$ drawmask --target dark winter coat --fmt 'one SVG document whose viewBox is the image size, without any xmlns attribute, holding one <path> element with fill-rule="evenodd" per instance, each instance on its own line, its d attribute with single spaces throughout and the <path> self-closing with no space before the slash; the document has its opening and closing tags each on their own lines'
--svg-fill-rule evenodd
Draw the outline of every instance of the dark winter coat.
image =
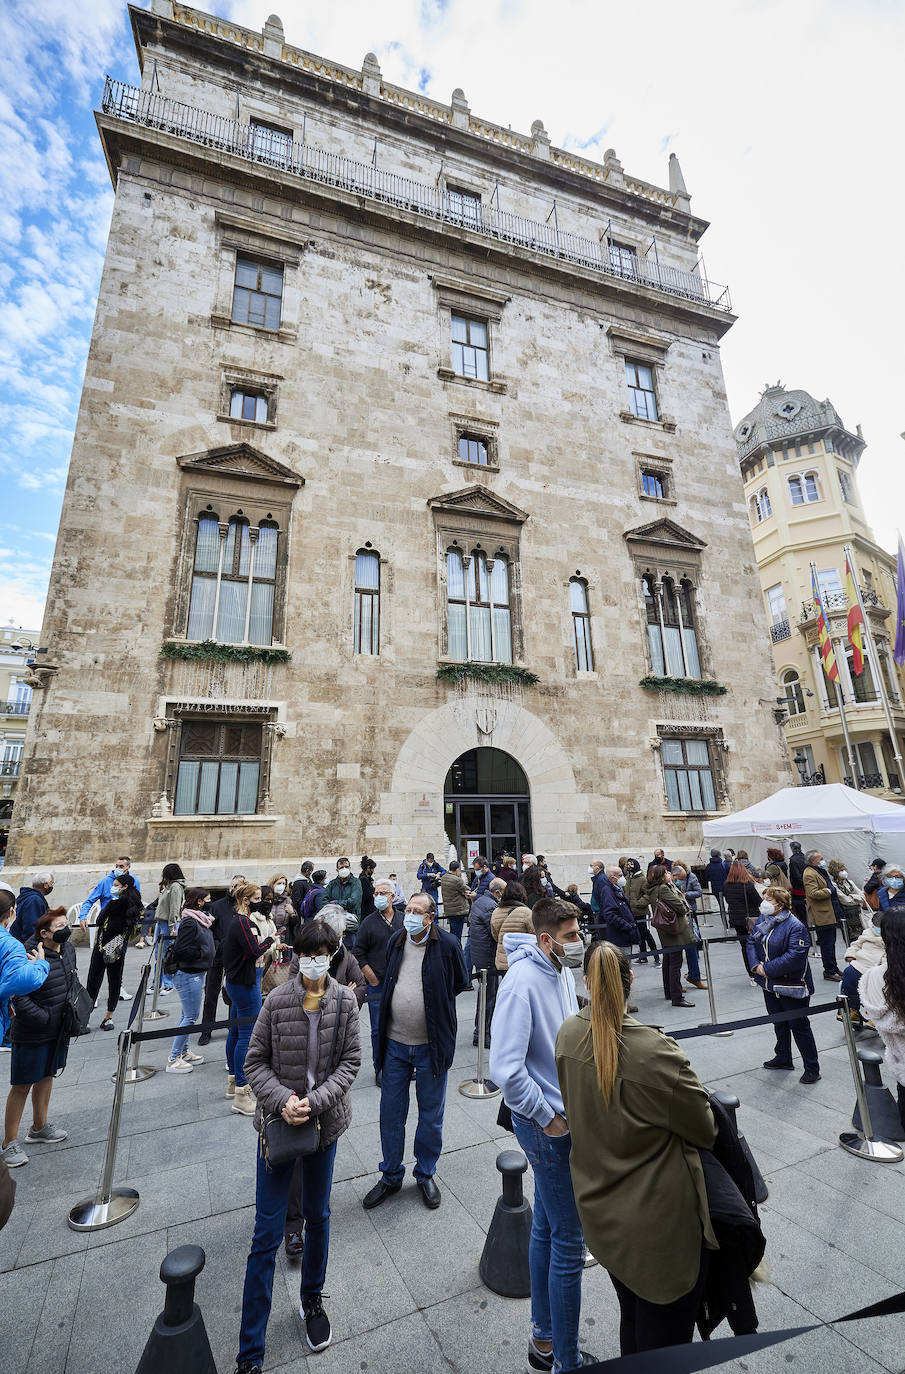
<svg viewBox="0 0 905 1374">
<path fill-rule="evenodd" d="M 310 878 L 299 875 L 292 881 L 290 889 L 292 904 L 298 916 L 301 912 L 301 906 L 305 896 L 312 885 Z"/>
<path fill-rule="evenodd" d="M 76 953 L 70 941 L 59 947 L 60 953 L 43 948 L 49 971 L 43 984 L 29 994 L 13 997 L 12 1004 L 15 1014 L 12 1019 L 10 1037 L 13 1044 L 20 1045 L 46 1044 L 56 1041 L 60 1033 L 64 1009 L 72 979 L 76 976 Z M 34 950 L 38 945 L 33 935 L 25 944 L 26 950 Z"/>
<path fill-rule="evenodd" d="M 141 917 L 142 911 L 141 901 L 132 888 L 133 895 L 129 897 L 122 896 L 111 899 L 102 910 L 96 923 L 96 941 L 102 948 L 111 943 L 117 936 L 125 935 L 126 941 L 123 946 L 121 958 L 125 958 L 127 943 Z"/>
<path fill-rule="evenodd" d="M 262 1114 L 280 1114 L 294 1091 L 300 1099 L 308 1096 L 313 1116 L 320 1121 L 321 1147 L 329 1147 L 348 1127 L 352 1119 L 350 1091 L 361 1064 L 358 1004 L 352 992 L 328 977 L 325 993 L 321 999 L 315 1088 L 309 1093 L 307 1086 L 309 1020 L 303 1008 L 304 989 L 298 975 L 269 992 L 253 1028 L 245 1063 L 245 1073 L 257 1101 L 254 1126 L 260 1131 Z M 336 1048 L 328 1064 L 337 1022 Z"/>
<path fill-rule="evenodd" d="M 676 934 L 654 927 L 663 950 L 679 948 L 695 943 L 695 937 L 691 923 L 688 905 L 682 891 L 669 881 L 648 889 L 652 915 L 661 900 L 678 918 L 678 927 Z"/>
<path fill-rule="evenodd" d="M 725 885 L 726 875 L 728 871 L 722 859 L 711 858 L 706 867 L 705 873 L 711 892 L 715 895 L 722 893 Z"/>
<path fill-rule="evenodd" d="M 49 905 L 44 895 L 32 887 L 22 886 L 16 901 L 16 917 L 10 929 L 10 933 L 24 944 L 32 937 L 37 920 L 48 911 Z"/>
<path fill-rule="evenodd" d="M 495 969 L 496 942 L 491 929 L 491 917 L 496 907 L 496 898 L 486 890 L 472 902 L 469 925 L 470 950 L 473 967 L 478 970 L 484 969 L 491 970 Z"/>
<path fill-rule="evenodd" d="M 749 966 L 752 970 L 759 964 L 763 965 L 765 977 L 752 974 L 761 987 L 779 996 L 783 996 L 783 985 L 805 983 L 811 995 L 814 987 L 809 966 L 810 936 L 803 924 L 789 910 L 770 917 L 760 917 L 747 939 L 747 957 Z"/>
<path fill-rule="evenodd" d="M 209 904 L 208 910 L 213 918 L 211 931 L 216 947 L 223 943 L 227 931 L 232 922 L 236 909 L 235 900 L 228 894 Z"/>
<path fill-rule="evenodd" d="M 374 883 L 372 877 L 367 872 L 363 871 L 359 873 L 359 880 L 362 892 L 360 911 L 361 917 L 365 917 L 370 914 L 375 910 L 374 899 Z"/>
<path fill-rule="evenodd" d="M 646 875 L 640 871 L 627 879 L 626 896 L 636 921 L 646 920 L 650 913 L 650 906 Z"/>
<path fill-rule="evenodd" d="M 638 941 L 638 930 L 633 913 L 621 889 L 606 878 L 598 892 L 598 902 L 600 906 L 598 921 L 604 928 L 604 939 L 622 948 L 629 948 Z"/>
<path fill-rule="evenodd" d="M 253 987 L 256 981 L 256 960 L 264 954 L 274 942 L 271 936 L 259 942 L 257 932 L 248 915 L 243 915 L 237 911 L 226 933 L 223 943 L 223 963 L 226 980 L 242 986 Z"/>
<path fill-rule="evenodd" d="M 476 894 L 476 898 L 482 896 L 486 893 L 489 884 L 493 879 L 493 872 L 488 868 L 479 876 L 475 873 L 474 881 L 470 890 Z"/>
<path fill-rule="evenodd" d="M 759 919 L 761 898 L 753 882 L 726 882 L 724 889 L 724 898 L 726 903 L 728 920 L 735 930 L 742 933 L 742 939 L 747 936 L 749 918 L 753 921 Z"/>
<path fill-rule="evenodd" d="M 183 915 L 178 924 L 171 951 L 170 960 L 179 972 L 194 974 L 204 974 L 209 970 L 213 962 L 215 951 L 215 943 L 212 931 L 193 918 Z"/>
<path fill-rule="evenodd" d="M 394 933 L 402 929 L 403 922 L 402 915 L 393 908 L 392 922 L 388 924 L 383 914 L 376 910 L 362 922 L 356 934 L 353 952 L 360 967 L 368 966 L 378 980 L 378 985 L 382 983 L 386 972 L 387 952 L 388 944 Z"/>
<path fill-rule="evenodd" d="M 432 1072 L 436 1078 L 447 1073 L 454 1059 L 457 1029 L 456 997 L 470 985 L 461 945 L 451 934 L 439 928 L 434 920 L 430 926 L 422 970 L 425 1012 Z M 387 966 L 380 1012 L 376 1069 L 380 1072 L 385 1057 L 393 995 L 398 977 L 408 933 L 403 929 L 391 938 L 388 948 Z"/>
<path fill-rule="evenodd" d="M 804 896 L 803 872 L 807 864 L 804 854 L 797 852 L 792 854 L 788 861 L 788 874 L 793 895 Z"/>
<path fill-rule="evenodd" d="M 753 1173 L 739 1142 L 737 1130 L 729 1113 L 711 1095 L 710 1105 L 717 1128 L 717 1137 L 711 1150 L 700 1151 L 712 1227 L 720 1248 L 717 1259 L 708 1266 L 697 1322 L 702 1338 L 707 1339 L 723 1319 L 727 1319 L 734 1335 L 756 1332 L 758 1321 L 749 1278 L 764 1256 L 766 1244 L 757 1213 Z"/>
<path fill-rule="evenodd" d="M 440 877 L 447 871 L 435 860 L 429 863 L 426 859 L 421 862 L 417 871 L 417 878 L 422 884 L 422 891 L 436 898 Z"/>
</svg>

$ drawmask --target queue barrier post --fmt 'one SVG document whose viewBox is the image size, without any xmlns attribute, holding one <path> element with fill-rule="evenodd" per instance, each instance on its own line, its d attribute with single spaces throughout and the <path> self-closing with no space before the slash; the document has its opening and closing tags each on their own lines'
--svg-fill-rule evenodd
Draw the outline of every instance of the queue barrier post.
<svg viewBox="0 0 905 1374">
<path fill-rule="evenodd" d="M 505 1297 L 525 1298 L 530 1296 L 529 1246 L 532 1221 L 531 1206 L 524 1197 L 522 1179 L 528 1167 L 526 1156 L 519 1150 L 504 1150 L 497 1157 L 496 1166 L 502 1176 L 502 1195 L 497 1201 L 482 1253 L 479 1268 L 480 1280 L 493 1292 Z"/>
<path fill-rule="evenodd" d="M 855 1087 L 857 1108 L 860 1119 L 860 1130 L 853 1133 L 843 1132 L 839 1137 L 840 1144 L 848 1153 L 876 1162 L 896 1163 L 903 1160 L 905 1153 L 899 1145 L 887 1140 L 876 1137 L 862 1077 L 850 1011 L 850 1002 L 845 996 L 838 998 L 842 1013 L 841 1019 Z"/>
<path fill-rule="evenodd" d="M 486 1030 L 487 980 L 487 969 L 481 969 L 479 974 L 478 1013 L 477 1023 L 478 1031 L 478 1056 L 476 1077 L 465 1081 L 458 1086 L 460 1094 L 472 1099 L 497 1097 L 501 1091 L 497 1085 L 484 1077 L 484 1066 Z"/>
<path fill-rule="evenodd" d="M 905 1141 L 905 1133 L 896 1102 L 888 1088 L 883 1083 L 880 1067 L 885 1056 L 877 1050 L 859 1044 L 857 1051 L 859 1061 L 863 1067 L 865 1093 L 869 1107 L 871 1121 L 878 1136 L 883 1140 L 899 1142 Z M 860 1132 L 862 1127 L 857 1101 L 851 1119 L 855 1130 Z"/>
<path fill-rule="evenodd" d="M 738 1128 L 737 1119 L 737 1111 L 740 1105 L 740 1100 L 736 1095 L 725 1091 L 718 1091 L 711 1094 L 714 1099 L 724 1108 L 729 1115 L 735 1128 L 738 1141 L 744 1155 L 752 1171 L 756 1203 L 761 1204 L 767 1200 L 769 1195 L 769 1190 L 754 1156 L 746 1139 Z"/>
<path fill-rule="evenodd" d="M 194 1300 L 195 1281 L 205 1264 L 205 1251 L 198 1245 L 184 1245 L 169 1253 L 161 1264 L 160 1277 L 166 1286 L 164 1309 L 157 1317 L 136 1370 L 136 1374 L 218 1374 L 201 1312 Z"/>
<path fill-rule="evenodd" d="M 166 1018 L 169 1014 L 166 1009 L 157 1009 L 163 970 L 163 963 L 165 955 L 165 947 L 168 937 L 164 937 L 158 934 L 155 940 L 155 949 L 157 956 L 154 980 L 153 994 L 151 1010 L 147 1014 L 146 1019 L 150 1021 Z"/>
<path fill-rule="evenodd" d="M 137 1021 L 133 1035 L 137 1038 L 141 1034 L 144 1016 L 144 1006 L 151 969 L 150 958 L 143 967 L 140 982 L 134 998 L 132 1010 L 128 1024 L 131 1029 L 133 1019 Z M 156 1073 L 156 1067 L 138 1064 L 140 1048 L 139 1040 L 135 1038 L 132 1061 L 126 1071 L 125 1082 L 132 1083 L 147 1080 Z M 115 1071 L 111 1080 L 115 1082 L 117 1075 Z"/>
<path fill-rule="evenodd" d="M 702 950 L 704 961 L 711 1021 L 713 1025 L 718 1024 L 718 1019 L 715 1000 L 714 984 L 708 945 L 708 941 L 705 937 L 702 941 Z M 730 1030 L 716 1032 L 717 1037 L 729 1037 L 734 1033 Z"/>
<path fill-rule="evenodd" d="M 100 1190 L 94 1197 L 79 1202 L 69 1211 L 68 1224 L 72 1230 L 88 1232 L 107 1228 L 125 1219 L 138 1207 L 140 1199 L 138 1191 L 130 1188 L 113 1188 L 112 1183 L 120 1125 L 123 1095 L 132 1036 L 131 1030 L 127 1028 L 119 1037 L 117 1073 Z"/>
</svg>

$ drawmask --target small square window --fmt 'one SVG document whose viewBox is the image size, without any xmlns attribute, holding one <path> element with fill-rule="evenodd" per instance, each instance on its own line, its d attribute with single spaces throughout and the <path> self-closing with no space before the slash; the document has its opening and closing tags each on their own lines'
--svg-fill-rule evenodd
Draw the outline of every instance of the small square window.
<svg viewBox="0 0 905 1374">
<path fill-rule="evenodd" d="M 642 483 L 642 493 L 649 498 L 664 499 L 667 495 L 667 480 L 665 475 L 654 471 L 644 470 L 641 475 Z"/>
<path fill-rule="evenodd" d="M 274 331 L 280 329 L 283 282 L 283 268 L 281 264 L 271 265 L 237 254 L 232 313 L 231 317 L 234 322 Z"/>
<path fill-rule="evenodd" d="M 236 419 L 263 424 L 268 422 L 268 400 L 263 394 L 249 391 L 237 387 L 232 389 L 230 400 L 230 417 Z"/>
<path fill-rule="evenodd" d="M 489 381 L 489 351 L 487 322 L 474 319 L 453 313 L 451 319 L 452 363 L 454 372 L 460 377 L 485 381 Z"/>
<path fill-rule="evenodd" d="M 634 360 L 626 359 L 625 364 L 631 409 L 636 418 L 655 421 L 659 418 L 655 391 L 653 370 L 650 365 Z"/>
<path fill-rule="evenodd" d="M 477 465 L 486 466 L 491 462 L 488 440 L 484 437 L 466 432 L 461 432 L 458 437 L 458 456 L 460 461 Z"/>
</svg>

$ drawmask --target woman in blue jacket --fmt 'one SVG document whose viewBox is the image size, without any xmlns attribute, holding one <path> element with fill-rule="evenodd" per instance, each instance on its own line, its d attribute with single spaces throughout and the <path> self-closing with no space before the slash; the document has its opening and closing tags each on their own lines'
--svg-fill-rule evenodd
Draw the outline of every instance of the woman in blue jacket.
<svg viewBox="0 0 905 1374">
<path fill-rule="evenodd" d="M 23 943 L 10 934 L 10 928 L 16 918 L 16 898 L 10 891 L 0 890 L 0 1033 L 0 1039 L 5 1041 L 10 1027 L 9 1002 L 11 997 L 33 993 L 44 984 L 49 972 L 49 966 L 40 948 L 27 954 Z"/>
<path fill-rule="evenodd" d="M 804 1071 L 799 1081 L 806 1084 L 815 1083 L 820 1077 L 817 1048 L 806 1012 L 814 987 L 808 962 L 810 939 L 808 931 L 788 907 L 790 894 L 774 884 L 765 890 L 760 907 L 760 917 L 747 938 L 747 960 L 752 976 L 762 988 L 767 1011 L 771 1014 L 796 1010 L 802 1014 L 797 1018 L 775 1023 L 775 1055 L 762 1066 L 768 1070 L 793 1070 L 791 1043 L 793 1036 L 804 1063 Z"/>
<path fill-rule="evenodd" d="M 889 866 L 884 873 L 877 891 L 880 912 L 892 907 L 905 906 L 905 878 L 901 869 L 895 866 Z"/>
</svg>

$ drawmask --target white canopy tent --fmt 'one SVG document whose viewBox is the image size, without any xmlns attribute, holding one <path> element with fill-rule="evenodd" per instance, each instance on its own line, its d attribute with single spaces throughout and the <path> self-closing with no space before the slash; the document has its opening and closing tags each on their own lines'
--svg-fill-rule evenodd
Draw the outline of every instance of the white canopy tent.
<svg viewBox="0 0 905 1374">
<path fill-rule="evenodd" d="M 766 847 L 781 847 L 788 856 L 790 840 L 796 840 L 805 852 L 817 848 L 827 857 L 843 860 L 855 882 L 861 885 L 869 873 L 870 860 L 876 856 L 905 867 L 905 806 L 882 800 L 839 783 L 810 787 L 786 787 L 746 809 L 702 824 L 705 845 L 747 849 L 752 862 L 761 868 L 766 861 Z"/>
</svg>

